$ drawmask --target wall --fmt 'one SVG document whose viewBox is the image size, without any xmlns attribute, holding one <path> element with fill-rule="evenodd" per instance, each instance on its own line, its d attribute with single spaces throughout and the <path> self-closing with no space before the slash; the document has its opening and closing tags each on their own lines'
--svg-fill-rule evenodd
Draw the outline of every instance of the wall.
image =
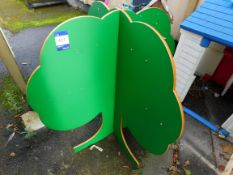
<svg viewBox="0 0 233 175">
<path fill-rule="evenodd" d="M 205 0 L 199 0 L 197 7 L 201 5 L 204 1 Z"/>
<path fill-rule="evenodd" d="M 179 40 L 180 36 L 180 23 L 186 18 L 198 7 L 205 1 L 203 0 L 175 0 L 177 1 L 171 0 L 167 0 L 169 7 L 172 12 L 174 19 L 172 26 L 172 33 L 173 37 L 177 40 Z M 223 55 L 224 46 L 212 42 L 209 48 L 206 49 L 200 63 L 199 64 L 196 71 L 196 74 L 201 76 L 207 74 L 212 75 L 220 62 Z"/>
<path fill-rule="evenodd" d="M 173 15 L 174 19 L 172 26 L 172 36 L 177 40 L 179 40 L 180 34 L 180 23 L 192 13 L 204 0 L 167 0 L 168 5 Z"/>
<path fill-rule="evenodd" d="M 206 49 L 202 59 L 201 60 L 197 68 L 196 73 L 198 75 L 202 76 L 206 74 L 212 75 L 217 67 L 223 56 L 223 52 L 225 48 L 225 46 L 212 42 L 208 48 Z"/>
</svg>

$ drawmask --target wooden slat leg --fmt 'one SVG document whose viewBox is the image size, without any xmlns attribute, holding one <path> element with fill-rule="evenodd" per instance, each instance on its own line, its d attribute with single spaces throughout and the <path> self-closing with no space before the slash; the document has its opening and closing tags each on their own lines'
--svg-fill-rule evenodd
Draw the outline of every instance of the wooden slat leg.
<svg viewBox="0 0 233 175">
<path fill-rule="evenodd" d="M 18 66 L 15 60 L 14 55 L 3 33 L 1 27 L 0 30 L 0 57 L 3 63 L 9 72 L 10 74 L 13 78 L 20 90 L 23 94 L 26 94 L 26 84 Z"/>
</svg>

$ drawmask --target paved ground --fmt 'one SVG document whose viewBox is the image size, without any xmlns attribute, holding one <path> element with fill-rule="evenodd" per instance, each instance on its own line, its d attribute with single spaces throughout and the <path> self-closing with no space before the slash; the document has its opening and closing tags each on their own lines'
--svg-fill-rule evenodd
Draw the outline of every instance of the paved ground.
<svg viewBox="0 0 233 175">
<path fill-rule="evenodd" d="M 6 30 L 4 30 L 4 32 L 10 44 L 17 59 L 16 60 L 25 78 L 29 77 L 33 70 L 39 65 L 39 61 L 40 49 L 42 46 L 45 39 L 48 34 L 55 26 L 54 24 L 53 26 L 49 26 L 34 28 L 27 29 L 15 34 L 12 33 Z M 1 73 L 6 73 L 6 70 L 2 64 L 0 64 L 0 69 Z"/>
<path fill-rule="evenodd" d="M 42 8 L 32 9 L 28 9 L 25 4 L 26 0 L 1 0 L 0 9 L 0 25 L 1 27 L 6 28 L 11 31 L 17 32 L 23 29 L 25 29 L 31 27 L 36 27 L 48 25 L 55 24 L 62 22 L 67 19 L 81 15 L 85 14 L 79 10 L 75 9 L 71 7 L 66 4 L 46 7 Z M 41 2 L 41 0 L 29 0 L 29 2 Z"/>
<path fill-rule="evenodd" d="M 114 136 L 110 136 L 97 144 L 105 150 L 101 153 L 96 150 L 91 151 L 87 149 L 77 154 L 72 153 L 72 147 L 91 135 L 96 129 L 99 122 L 97 119 L 90 124 L 79 129 L 67 132 L 56 132 L 45 129 L 42 130 L 30 139 L 25 139 L 24 134 L 17 134 L 5 148 L 5 144 L 12 131 L 5 128 L 10 123 L 16 124 L 22 132 L 23 129 L 18 118 L 14 118 L 15 114 L 9 112 L 0 105 L 0 175 L 11 175 L 15 174 L 20 175 L 46 175 L 61 174 L 74 175 L 72 174 L 91 175 L 117 175 L 132 174 L 131 165 L 129 161 L 114 138 Z M 179 149 L 178 159 L 180 163 L 178 166 L 181 171 L 185 161 L 189 160 L 190 164 L 189 168 L 193 175 L 212 175 L 219 174 L 218 169 L 226 164 L 230 154 L 224 154 L 224 156 L 220 156 L 223 152 L 219 144 L 230 144 L 220 139 L 208 129 L 190 117 L 186 116 L 185 130 L 182 138 L 178 141 Z M 215 98 L 213 93 L 220 89 L 211 84 L 196 81 L 184 103 L 199 114 L 220 125 L 233 111 L 232 93 L 227 93 L 225 97 Z M 17 59 L 17 61 L 25 77 L 28 77 L 33 70 L 39 63 L 39 56 L 40 48 L 47 34 L 51 31 L 54 26 L 43 27 L 24 30 L 16 34 L 4 31 L 12 47 Z M 138 154 L 142 158 L 143 168 L 134 172 L 136 174 L 141 173 L 145 175 L 167 175 L 169 167 L 171 167 L 174 156 L 173 153 L 173 146 L 167 153 L 161 156 L 156 156 L 139 151 Z M 0 70 L 1 76 L 7 72 L 0 63 Z"/>
</svg>

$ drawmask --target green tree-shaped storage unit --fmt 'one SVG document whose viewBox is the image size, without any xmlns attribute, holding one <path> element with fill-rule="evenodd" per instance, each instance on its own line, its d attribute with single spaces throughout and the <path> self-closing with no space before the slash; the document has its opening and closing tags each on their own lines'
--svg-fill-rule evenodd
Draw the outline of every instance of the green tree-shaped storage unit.
<svg viewBox="0 0 233 175">
<path fill-rule="evenodd" d="M 99 114 L 102 116 L 102 124 L 98 131 L 88 140 L 74 147 L 75 152 L 79 151 L 97 142 L 112 133 L 114 133 L 122 146 L 135 165 L 139 165 L 138 161 L 127 144 L 122 131 L 123 127 L 128 127 L 132 134 L 140 145 L 150 152 L 156 154 L 160 154 L 166 151 L 169 144 L 173 142 L 179 137 L 183 127 L 183 112 L 181 106 L 174 89 L 175 85 L 173 61 L 171 52 L 163 36 L 152 26 L 147 23 L 139 21 L 133 21 L 130 15 L 125 11 L 116 9 L 109 12 L 102 17 L 86 16 L 71 19 L 57 26 L 48 36 L 41 51 L 41 56 L 40 65 L 33 73 L 28 81 L 27 94 L 27 98 L 29 103 L 34 110 L 38 112 L 42 121 L 48 128 L 56 130 L 68 130 L 77 128 L 89 122 Z M 59 50 L 56 41 L 57 33 L 65 33 L 69 39 L 69 46 Z"/>
<path fill-rule="evenodd" d="M 175 44 L 174 40 L 171 35 L 171 28 L 170 19 L 169 15 L 162 10 L 158 8 L 147 8 L 136 13 L 135 13 L 129 10 L 125 10 L 125 11 L 130 17 L 132 19 L 130 20 L 143 22 L 148 24 L 152 27 L 156 29 L 161 34 L 168 45 L 172 53 L 173 54 L 174 54 L 175 48 Z M 88 15 L 93 16 L 99 17 L 101 18 L 102 17 L 111 11 L 102 1 L 95 1 L 97 2 L 93 3 L 89 10 Z M 115 10 L 117 9 L 113 9 L 111 10 Z"/>
</svg>

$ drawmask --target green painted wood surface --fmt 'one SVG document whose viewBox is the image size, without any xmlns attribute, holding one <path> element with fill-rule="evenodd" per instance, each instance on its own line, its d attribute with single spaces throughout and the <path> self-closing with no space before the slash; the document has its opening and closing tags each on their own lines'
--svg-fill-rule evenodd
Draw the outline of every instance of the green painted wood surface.
<svg viewBox="0 0 233 175">
<path fill-rule="evenodd" d="M 41 52 L 41 65 L 32 75 L 29 81 L 27 91 L 27 98 L 29 103 L 34 110 L 38 112 L 42 121 L 48 128 L 56 130 L 67 130 L 77 128 L 91 121 L 97 114 L 102 113 L 102 127 L 98 134 L 88 142 L 80 145 L 75 151 L 78 151 L 102 139 L 113 132 L 113 121 L 115 89 L 115 78 L 118 24 L 118 14 L 113 14 L 103 20 L 97 18 L 89 17 L 76 18 L 65 22 L 57 27 L 48 37 Z M 70 42 L 70 49 L 62 51 L 57 51 L 54 39 L 54 32 L 61 31 L 68 31 Z M 94 27 L 97 32 L 92 32 Z M 112 35 L 113 32 L 117 35 Z"/>
<path fill-rule="evenodd" d="M 158 31 L 163 36 L 169 47 L 173 55 L 175 51 L 175 44 L 174 40 L 171 35 L 171 25 L 169 15 L 162 10 L 158 8 L 149 8 L 144 10 L 143 10 L 136 14 L 134 12 L 127 10 L 126 11 L 133 21 L 139 21 L 144 22 L 150 25 Z"/>
<path fill-rule="evenodd" d="M 157 8 L 147 8 L 147 9 L 139 11 L 138 13 L 134 13 L 133 11 L 128 10 L 124 10 L 130 17 L 133 21 L 139 21 L 144 22 L 150 25 L 158 31 L 164 38 L 170 49 L 173 55 L 175 51 L 175 43 L 173 38 L 171 35 L 171 27 L 170 18 L 168 14 L 161 9 Z M 88 15 L 99 17 L 101 18 L 102 17 L 110 11 L 106 5 L 103 2 L 99 1 L 95 1 L 90 8 L 88 12 Z"/>
<path fill-rule="evenodd" d="M 182 129 L 182 110 L 173 90 L 174 84 L 174 78 L 171 57 L 169 54 L 169 49 L 158 32 L 154 31 L 154 28 L 147 24 L 139 22 L 132 22 L 129 16 L 125 11 L 116 10 L 108 13 L 103 19 L 88 16 L 86 17 L 75 18 L 65 22 L 55 28 L 48 37 L 41 52 L 41 63 L 39 68 L 33 73 L 28 82 L 27 95 L 28 102 L 34 110 L 38 112 L 42 121 L 48 128 L 56 130 L 68 130 L 77 128 L 89 122 L 98 114 L 102 113 L 102 126 L 98 132 L 86 142 L 82 143 L 74 148 L 75 152 L 79 151 L 102 139 L 113 132 L 116 136 L 126 153 L 136 166 L 138 163 L 124 139 L 122 131 L 121 121 L 123 121 L 123 125 L 128 127 L 140 145 L 150 152 L 160 154 L 166 150 L 167 146 L 178 138 Z M 62 51 L 57 51 L 55 43 L 54 32 L 67 31 L 69 35 L 70 43 L 70 48 Z"/>
<path fill-rule="evenodd" d="M 121 14 L 118 50 L 117 85 L 115 110 L 116 108 L 116 118 L 122 117 L 124 122 L 140 145 L 150 152 L 156 154 L 160 154 L 166 151 L 168 145 L 176 140 L 180 134 L 183 122 L 182 121 L 182 112 L 174 92 L 173 93 L 174 81 L 172 62 L 167 49 L 159 36 L 152 29 L 145 25 L 137 22 L 130 23 L 125 15 Z"/>
<path fill-rule="evenodd" d="M 110 10 L 108 8 L 102 1 L 95 1 L 92 6 L 91 5 L 88 11 L 88 15 L 93 16 L 100 17 L 100 18 L 107 14 Z"/>
</svg>

